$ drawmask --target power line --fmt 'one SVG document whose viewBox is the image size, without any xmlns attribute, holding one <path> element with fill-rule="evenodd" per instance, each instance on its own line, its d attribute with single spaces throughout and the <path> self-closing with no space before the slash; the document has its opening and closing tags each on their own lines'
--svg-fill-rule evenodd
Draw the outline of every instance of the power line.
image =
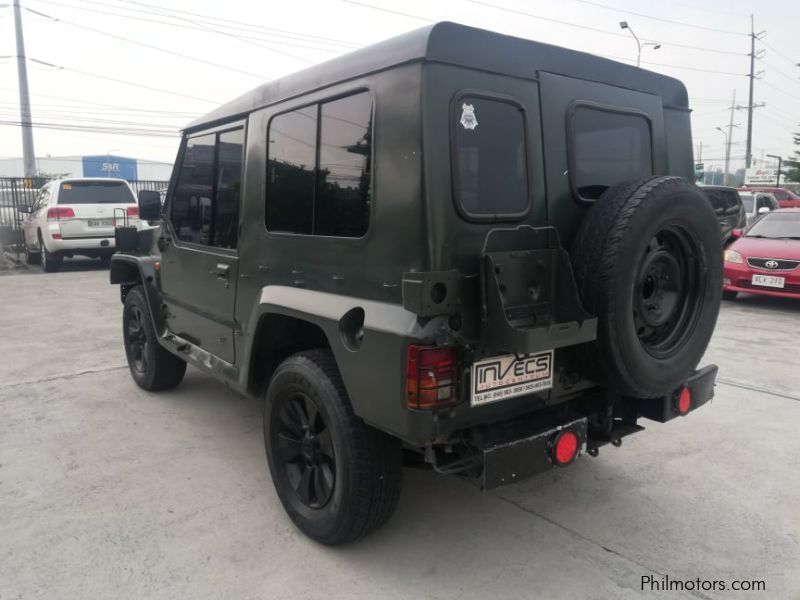
<svg viewBox="0 0 800 600">
<path fill-rule="evenodd" d="M 762 84 L 770 88 L 783 94 L 796 100 L 800 101 L 800 96 L 792 94 L 783 90 L 782 89 L 767 82 L 762 80 Z"/>
<path fill-rule="evenodd" d="M 793 59 L 784 54 L 762 39 L 759 39 L 760 43 L 780 57 L 795 65 L 798 63 L 798 59 Z"/>
<path fill-rule="evenodd" d="M 800 79 L 797 77 L 793 77 L 781 71 L 769 63 L 762 59 L 763 64 L 771 69 L 778 74 L 796 84 L 800 84 Z"/>
<path fill-rule="evenodd" d="M 167 10 L 173 13 L 186 15 L 210 21 L 215 24 L 222 22 L 242 26 L 238 29 L 246 28 L 253 30 L 268 32 L 275 32 L 299 36 L 297 39 L 306 38 L 310 40 L 316 40 L 349 46 L 353 46 L 352 42 L 323 36 L 319 36 L 288 30 L 257 25 L 227 18 L 208 15 L 172 8 L 168 9 L 164 9 L 147 4 L 130 0 L 116 0 L 119 2 L 141 6 L 162 11 Z M 163 13 L 130 8 L 120 6 L 120 8 L 145 14 L 150 14 L 162 16 Z M 106 4 L 90 0 L 78 0 L 78 1 L 109 6 Z M 230 29 L 235 27 L 228 26 Z"/>
<path fill-rule="evenodd" d="M 36 93 L 32 93 L 33 96 L 63 100 L 80 104 L 81 105 L 103 107 L 120 109 L 133 111 L 144 112 L 170 113 L 171 111 L 145 109 L 128 107 L 104 103 L 100 103 L 67 97 L 48 94 Z M 201 116 L 200 113 L 181 113 L 177 112 L 173 114 L 177 114 L 185 115 L 190 118 Z M 0 87 L 0 90 L 16 93 L 16 90 L 9 88 Z"/>
<path fill-rule="evenodd" d="M 726 30 L 685 22 L 664 18 L 633 11 L 610 6 L 590 0 L 574 0 L 574 1 L 593 6 L 620 13 L 628 14 L 644 18 L 692 28 L 720 33 L 735 35 L 749 35 L 743 32 L 739 32 L 730 30 Z"/>
<path fill-rule="evenodd" d="M 298 37 L 277 33 L 269 33 L 265 34 L 293 41 L 277 40 L 260 37 L 255 37 L 239 34 L 239 37 L 260 41 L 275 43 L 286 46 L 302 48 L 333 53 L 341 53 L 342 49 L 351 49 L 359 47 L 355 44 L 344 42 L 326 41 L 300 37 L 304 34 L 298 33 Z M 50 0 L 35 0 L 35 2 L 49 4 L 92 13 L 109 15 L 118 18 L 133 20 L 195 31 L 209 31 L 201 27 L 138 16 L 102 10 L 94 6 L 86 7 Z M 294 41 L 306 41 L 318 44 L 327 44 L 336 48 L 328 48 L 294 43 Z M 124 7 L 118 7 L 140 14 L 157 14 L 163 17 L 163 13 L 157 13 Z M 253 29 L 247 29 L 243 27 L 227 26 L 228 28 L 255 34 Z M 93 5 L 108 7 L 107 3 L 94 2 L 90 0 L 78 0 Z"/>
<path fill-rule="evenodd" d="M 221 104 L 221 102 L 204 98 L 171 91 L 142 84 L 119 79 L 108 76 L 99 75 L 89 72 L 67 67 L 57 65 L 29 57 L 26 59 L 47 66 L 55 67 L 59 69 L 91 77 L 140 88 L 167 94 L 191 99 L 217 105 Z"/>
<path fill-rule="evenodd" d="M 112 127 L 73 125 L 65 123 L 58 123 L 38 122 L 32 123 L 32 127 L 42 129 L 50 129 L 68 131 L 88 131 L 98 133 L 106 133 L 130 135 L 146 137 L 168 137 L 177 139 L 178 135 L 177 132 L 173 133 L 165 132 L 156 132 L 144 129 Z M 0 125 L 17 126 L 22 128 L 23 124 L 21 121 L 14 121 L 0 120 Z"/>
<path fill-rule="evenodd" d="M 32 9 L 26 8 L 25 10 L 33 14 L 46 18 L 55 22 L 60 22 L 67 25 L 108 37 L 168 54 L 174 56 L 204 64 L 228 71 L 232 71 L 247 75 L 261 80 L 265 79 L 265 76 L 255 73 L 217 63 L 150 44 L 83 25 L 49 15 Z"/>
</svg>

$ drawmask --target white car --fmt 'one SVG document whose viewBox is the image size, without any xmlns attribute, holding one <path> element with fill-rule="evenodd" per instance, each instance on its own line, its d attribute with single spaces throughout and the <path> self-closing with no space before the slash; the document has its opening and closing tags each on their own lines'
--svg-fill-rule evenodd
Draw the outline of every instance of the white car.
<svg viewBox="0 0 800 600">
<path fill-rule="evenodd" d="M 739 191 L 739 196 L 741 197 L 744 209 L 745 209 L 747 226 L 751 225 L 765 214 L 779 208 L 779 204 L 775 196 L 769 193 L 759 192 L 751 192 Z"/>
<path fill-rule="evenodd" d="M 51 181 L 40 189 L 32 206 L 19 208 L 25 214 L 23 225 L 26 258 L 29 264 L 40 261 L 44 271 L 52 272 L 60 270 L 64 258 L 79 255 L 109 259 L 115 249 L 115 226 L 121 226 L 126 223 L 139 229 L 138 206 L 132 189 L 126 180 L 112 178 L 76 178 Z"/>
</svg>

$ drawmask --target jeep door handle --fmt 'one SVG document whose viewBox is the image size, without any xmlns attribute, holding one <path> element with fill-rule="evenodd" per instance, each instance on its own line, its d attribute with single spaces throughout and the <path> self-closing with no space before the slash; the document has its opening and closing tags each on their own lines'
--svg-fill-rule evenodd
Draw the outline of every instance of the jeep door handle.
<svg viewBox="0 0 800 600">
<path fill-rule="evenodd" d="M 221 263 L 218 263 L 215 268 L 210 272 L 218 278 L 227 280 L 230 276 L 230 265 Z"/>
</svg>

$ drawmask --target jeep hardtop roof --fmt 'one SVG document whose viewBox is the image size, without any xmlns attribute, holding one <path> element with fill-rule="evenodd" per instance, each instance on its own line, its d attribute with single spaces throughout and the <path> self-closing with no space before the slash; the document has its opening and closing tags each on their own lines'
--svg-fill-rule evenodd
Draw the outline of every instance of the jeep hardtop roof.
<svg viewBox="0 0 800 600">
<path fill-rule="evenodd" d="M 488 71 L 526 79 L 536 79 L 537 72 L 544 71 L 636 90 L 661 96 L 665 107 L 688 110 L 688 98 L 685 86 L 680 81 L 670 77 L 586 53 L 448 22 L 440 22 L 369 46 L 262 85 L 223 105 L 186 126 L 187 132 L 246 115 L 254 110 L 345 81 L 358 78 L 404 64 L 426 61 L 443 63 Z"/>
</svg>

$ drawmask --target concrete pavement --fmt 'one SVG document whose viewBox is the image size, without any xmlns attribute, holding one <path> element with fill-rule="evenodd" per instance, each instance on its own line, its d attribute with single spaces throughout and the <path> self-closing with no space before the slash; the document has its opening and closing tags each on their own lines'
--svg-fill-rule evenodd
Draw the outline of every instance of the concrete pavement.
<svg viewBox="0 0 800 600">
<path fill-rule="evenodd" d="M 241 398 L 192 368 L 177 390 L 154 395 L 137 388 L 127 372 L 120 334 L 121 303 L 104 270 L 91 263 L 74 263 L 66 273 L 0 276 L 0 598 L 216 598 L 436 598 L 641 598 L 641 576 L 715 580 L 764 579 L 767 592 L 677 592 L 654 594 L 669 598 L 800 598 L 800 355 L 797 342 L 800 303 L 748 298 L 725 304 L 708 357 L 722 366 L 715 401 L 688 417 L 663 425 L 642 421 L 648 430 L 575 465 L 494 493 L 483 493 L 456 479 L 407 469 L 399 510 L 385 528 L 355 545 L 331 550 L 309 541 L 290 524 L 272 488 L 263 451 L 259 403 Z"/>
</svg>

